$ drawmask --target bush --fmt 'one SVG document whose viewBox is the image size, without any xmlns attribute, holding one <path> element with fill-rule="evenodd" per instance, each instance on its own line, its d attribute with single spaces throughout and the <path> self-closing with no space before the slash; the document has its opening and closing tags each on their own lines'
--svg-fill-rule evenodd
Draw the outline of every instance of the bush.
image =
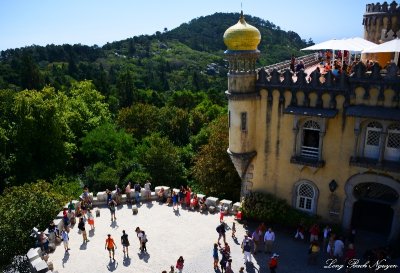
<svg viewBox="0 0 400 273">
<path fill-rule="evenodd" d="M 267 194 L 256 192 L 252 192 L 244 198 L 242 205 L 243 214 L 246 218 L 253 219 L 266 222 L 273 223 L 293 228 L 295 227 L 302 221 L 306 226 L 310 226 L 314 223 L 318 221 L 319 217 L 310 215 L 293 208 L 284 199 L 280 199 L 271 194 Z"/>
</svg>

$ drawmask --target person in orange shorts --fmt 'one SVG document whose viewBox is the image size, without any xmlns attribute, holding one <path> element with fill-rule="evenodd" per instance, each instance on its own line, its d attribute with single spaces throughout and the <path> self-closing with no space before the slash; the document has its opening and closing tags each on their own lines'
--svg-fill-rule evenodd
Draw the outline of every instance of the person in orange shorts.
<svg viewBox="0 0 400 273">
<path fill-rule="evenodd" d="M 108 236 L 106 240 L 105 247 L 109 252 L 109 257 L 111 260 L 111 255 L 112 253 L 112 258 L 115 262 L 115 250 L 117 247 L 113 239 L 110 234 L 106 235 Z"/>
</svg>

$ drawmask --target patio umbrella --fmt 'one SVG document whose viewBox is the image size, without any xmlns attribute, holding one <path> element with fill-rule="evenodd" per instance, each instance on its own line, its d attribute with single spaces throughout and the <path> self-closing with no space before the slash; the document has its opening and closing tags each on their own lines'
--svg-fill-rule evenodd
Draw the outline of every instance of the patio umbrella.
<svg viewBox="0 0 400 273">
<path fill-rule="evenodd" d="M 398 61 L 400 49 L 400 39 L 398 38 L 395 39 L 384 43 L 383 43 L 373 47 L 368 48 L 362 51 L 362 53 L 379 53 L 390 52 L 395 53 L 395 55 L 394 59 L 397 66 L 398 62 Z"/>
</svg>

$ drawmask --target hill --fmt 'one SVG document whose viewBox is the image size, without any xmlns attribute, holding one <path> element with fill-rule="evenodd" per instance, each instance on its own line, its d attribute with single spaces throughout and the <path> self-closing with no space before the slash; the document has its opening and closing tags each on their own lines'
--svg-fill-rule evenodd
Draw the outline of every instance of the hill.
<svg viewBox="0 0 400 273">
<path fill-rule="evenodd" d="M 57 89 L 68 88 L 72 82 L 88 79 L 93 81 L 97 89 L 109 98 L 113 105 L 114 109 L 130 105 L 135 99 L 146 100 L 140 96 L 140 90 L 151 90 L 157 92 L 156 97 L 160 97 L 162 92 L 179 90 L 204 91 L 219 94 L 222 100 L 222 91 L 226 89 L 226 64 L 223 53 L 226 48 L 222 39 L 224 31 L 230 26 L 236 23 L 239 17 L 239 13 L 215 13 L 215 14 L 194 19 L 170 31 L 157 32 L 153 35 L 142 35 L 106 44 L 102 47 L 66 44 L 62 45 L 32 46 L 22 48 L 5 50 L 0 52 L 0 89 L 10 88 L 15 90 L 30 89 L 40 89 L 47 85 L 53 86 Z M 272 23 L 256 17 L 246 16 L 246 21 L 260 30 L 262 38 L 259 48 L 262 53 L 259 62 L 260 66 L 274 63 L 290 58 L 292 53 L 299 55 L 299 49 L 313 43 L 301 39 L 299 35 L 291 31 L 285 32 Z"/>
</svg>

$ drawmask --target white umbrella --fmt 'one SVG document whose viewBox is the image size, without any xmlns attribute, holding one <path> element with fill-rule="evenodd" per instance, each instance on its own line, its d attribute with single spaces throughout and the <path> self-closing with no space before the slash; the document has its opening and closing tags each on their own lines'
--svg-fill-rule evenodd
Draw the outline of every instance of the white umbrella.
<svg viewBox="0 0 400 273">
<path fill-rule="evenodd" d="M 388 52 L 395 53 L 395 57 L 394 58 L 396 64 L 396 66 L 398 61 L 400 49 L 400 39 L 398 38 L 395 39 L 384 43 L 383 43 L 373 47 L 371 47 L 362 51 L 362 53 L 381 53 Z"/>
</svg>

